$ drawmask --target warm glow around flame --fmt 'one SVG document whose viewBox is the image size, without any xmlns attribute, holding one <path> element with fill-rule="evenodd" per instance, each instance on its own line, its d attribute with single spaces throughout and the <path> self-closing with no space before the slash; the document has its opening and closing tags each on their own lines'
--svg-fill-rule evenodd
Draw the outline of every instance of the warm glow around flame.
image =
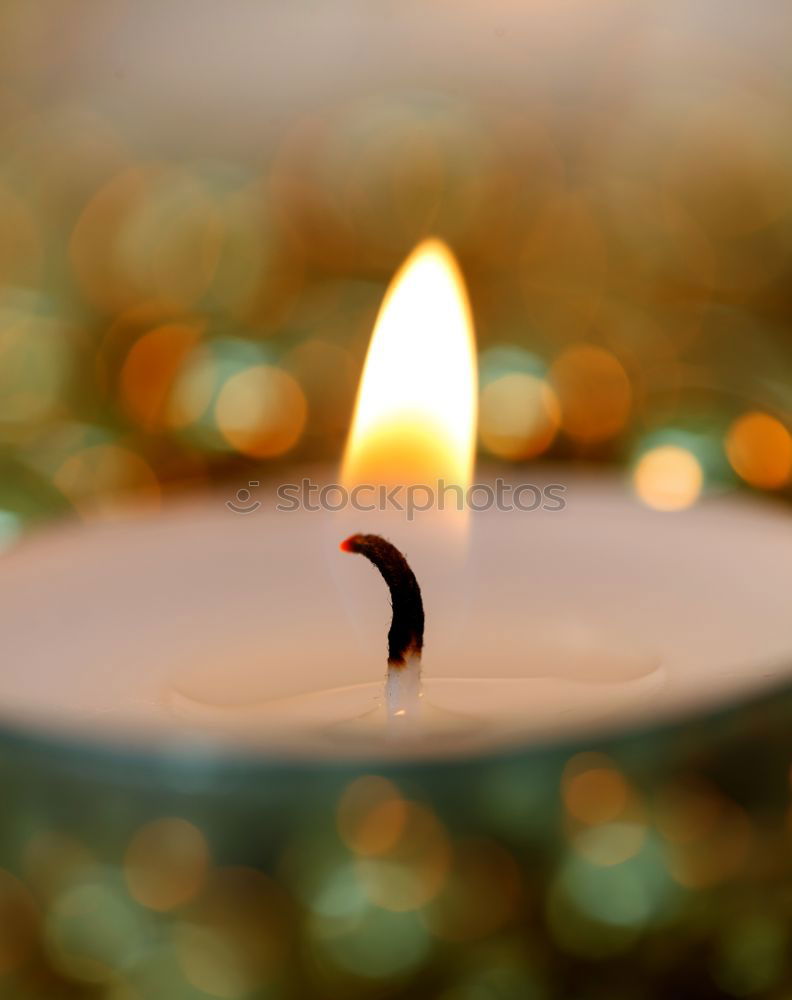
<svg viewBox="0 0 792 1000">
<path fill-rule="evenodd" d="M 450 250 L 438 239 L 423 241 L 403 264 L 390 285 L 377 318 L 364 369 L 342 471 L 342 482 L 349 487 L 362 483 L 383 484 L 434 483 L 439 479 L 466 487 L 472 482 L 477 414 L 477 377 L 475 348 L 471 312 L 462 276 Z"/>
</svg>

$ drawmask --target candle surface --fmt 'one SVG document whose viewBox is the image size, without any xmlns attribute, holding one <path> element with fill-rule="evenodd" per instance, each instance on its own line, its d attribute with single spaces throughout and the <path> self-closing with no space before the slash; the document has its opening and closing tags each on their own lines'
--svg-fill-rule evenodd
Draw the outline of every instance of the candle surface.
<svg viewBox="0 0 792 1000">
<path fill-rule="evenodd" d="M 370 634 L 352 629 L 339 573 L 362 569 L 329 542 L 335 520 L 329 515 L 262 509 L 250 518 L 233 514 L 215 496 L 146 520 L 53 530 L 10 551 L 0 566 L 0 599 L 5 610 L 0 681 L 0 719 L 6 725 L 54 729 L 77 737 L 154 744 L 195 741 L 267 752 L 333 755 L 443 755 L 563 736 L 573 731 L 624 727 L 704 709 L 764 688 L 792 674 L 788 598 L 792 545 L 786 514 L 773 504 L 738 497 L 711 499 L 681 513 L 663 514 L 644 507 L 615 477 L 564 473 L 547 477 L 568 486 L 564 511 L 484 512 L 472 516 L 466 612 L 433 622 L 431 594 L 443 575 L 442 548 L 406 549 L 424 590 L 427 614 L 422 715 L 416 730 L 395 741 L 383 722 L 382 696 L 389 608 L 386 590 L 368 580 L 360 615 L 377 627 Z"/>
</svg>

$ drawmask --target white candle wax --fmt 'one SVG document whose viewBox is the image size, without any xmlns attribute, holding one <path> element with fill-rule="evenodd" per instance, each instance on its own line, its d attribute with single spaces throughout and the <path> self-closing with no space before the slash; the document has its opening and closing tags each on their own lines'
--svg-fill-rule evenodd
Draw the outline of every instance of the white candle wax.
<svg viewBox="0 0 792 1000">
<path fill-rule="evenodd" d="M 10 551 L 0 565 L 0 601 L 4 610 L 0 718 L 6 725 L 53 729 L 84 739 L 121 740 L 153 745 L 189 740 L 266 752 L 327 755 L 441 755 L 641 723 L 706 708 L 755 692 L 792 672 L 788 598 L 792 545 L 788 515 L 774 505 L 740 497 L 707 500 L 684 512 L 666 515 L 645 508 L 615 477 L 573 475 L 564 470 L 548 480 L 567 484 L 565 511 L 474 513 L 466 578 L 472 587 L 465 615 L 434 625 L 430 595 L 442 551 L 410 551 L 411 562 L 427 593 L 427 631 L 424 664 L 426 709 L 415 732 L 397 740 L 389 737 L 381 715 L 388 592 L 370 565 L 338 552 L 329 514 L 274 512 L 270 497 L 254 515 L 232 515 L 220 496 L 198 501 L 152 519 L 52 530 Z M 338 559 L 367 580 L 365 615 L 376 607 L 383 632 L 374 648 L 354 636 L 337 571 Z"/>
</svg>

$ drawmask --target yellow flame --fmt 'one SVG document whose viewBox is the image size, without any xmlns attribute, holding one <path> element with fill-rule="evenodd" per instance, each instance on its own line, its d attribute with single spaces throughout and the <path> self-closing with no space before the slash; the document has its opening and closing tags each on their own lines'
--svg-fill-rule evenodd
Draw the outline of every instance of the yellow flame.
<svg viewBox="0 0 792 1000">
<path fill-rule="evenodd" d="M 472 482 L 477 414 L 477 372 L 472 316 L 462 274 L 448 246 L 436 239 L 427 239 L 414 250 L 396 274 L 386 294 L 375 325 L 358 394 L 354 420 L 347 443 L 342 470 L 342 483 L 348 487 L 364 483 L 393 485 L 442 481 L 466 488 Z"/>
</svg>

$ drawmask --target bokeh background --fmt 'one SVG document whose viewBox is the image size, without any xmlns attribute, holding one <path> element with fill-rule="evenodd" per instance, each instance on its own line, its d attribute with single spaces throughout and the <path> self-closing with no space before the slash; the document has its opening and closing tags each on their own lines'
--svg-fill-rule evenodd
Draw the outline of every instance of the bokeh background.
<svg viewBox="0 0 792 1000">
<path fill-rule="evenodd" d="M 366 347 L 382 292 L 399 263 L 424 235 L 440 235 L 455 249 L 469 282 L 481 351 L 481 451 L 516 463 L 541 456 L 624 463 L 643 498 L 659 506 L 685 506 L 706 489 L 744 484 L 785 491 L 792 471 L 792 443 L 788 431 L 792 365 L 787 333 L 792 212 L 790 14 L 783 4 L 668 3 L 655 10 L 617 2 L 279 5 L 245 2 L 6 2 L 0 11 L 0 505 L 5 538 L 54 515 L 106 516 L 131 503 L 154 509 L 174 492 L 224 480 L 240 485 L 281 465 L 340 455 Z"/>
<path fill-rule="evenodd" d="M 374 316 L 392 272 L 420 239 L 433 233 L 452 245 L 468 279 L 481 351 L 481 454 L 516 463 L 546 458 L 622 467 L 642 501 L 669 511 L 694 504 L 705 491 L 748 488 L 788 497 L 792 472 L 792 347 L 790 343 L 792 248 L 792 10 L 787 3 L 462 0 L 328 4 L 239 0 L 4 0 L 0 6 L 0 541 L 60 517 L 101 518 L 154 510 L 185 490 L 229 489 L 308 460 L 339 458 Z M 15 1000 L 198 1000 L 202 998 L 425 997 L 446 1000 L 789 997 L 789 703 L 779 703 L 739 718 L 613 747 L 576 747 L 440 773 L 219 773 L 208 760 L 182 760 L 162 774 L 3 740 L 0 848 L 0 996 Z"/>
</svg>

